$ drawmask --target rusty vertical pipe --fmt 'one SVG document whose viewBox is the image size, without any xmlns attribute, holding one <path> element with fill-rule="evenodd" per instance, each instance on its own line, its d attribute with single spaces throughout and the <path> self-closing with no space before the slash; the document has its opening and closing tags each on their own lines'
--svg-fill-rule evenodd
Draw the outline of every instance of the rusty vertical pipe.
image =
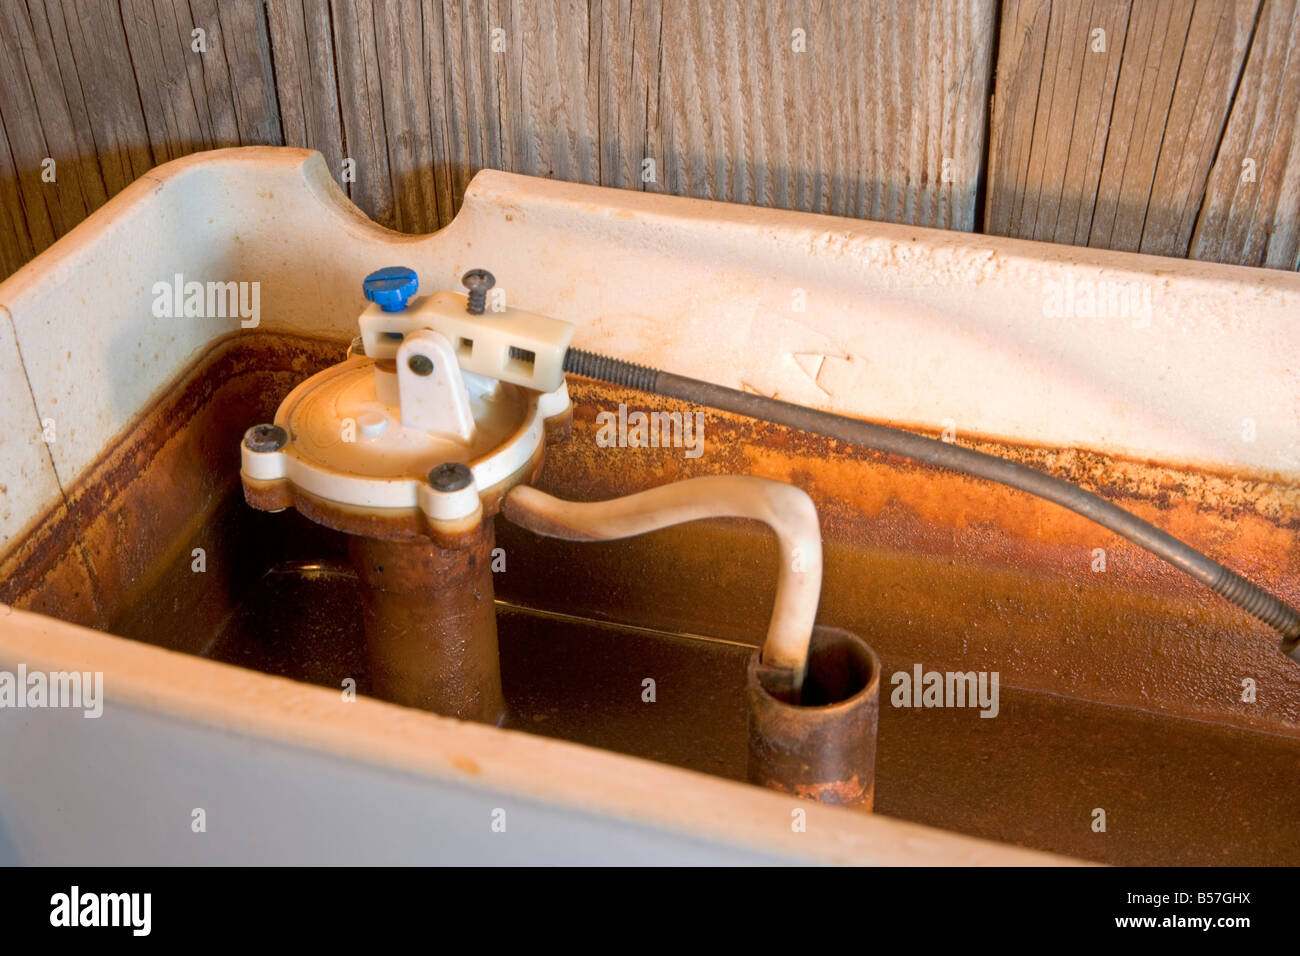
<svg viewBox="0 0 1300 956">
<path fill-rule="evenodd" d="M 491 566 L 494 531 L 492 521 L 485 521 L 464 541 L 464 547 L 444 548 L 427 539 L 391 540 L 356 536 L 350 537 L 350 553 L 362 585 L 365 631 L 373 694 L 394 702 L 468 720 L 498 725 L 506 714 L 501 682 Z"/>
<path fill-rule="evenodd" d="M 779 791 L 824 803 L 872 810 L 874 799 L 874 778 L 879 697 L 880 661 L 872 648 L 854 634 L 840 629 L 820 627 L 814 629 L 802 694 L 796 703 L 783 672 L 762 665 L 758 651 L 750 659 L 747 687 L 749 737 L 748 780 Z"/>
</svg>

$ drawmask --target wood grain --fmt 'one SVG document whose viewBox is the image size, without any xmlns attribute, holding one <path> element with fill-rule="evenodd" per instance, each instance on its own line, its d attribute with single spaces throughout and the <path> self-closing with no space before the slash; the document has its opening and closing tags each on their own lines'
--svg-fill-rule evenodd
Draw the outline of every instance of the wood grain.
<svg viewBox="0 0 1300 956">
<path fill-rule="evenodd" d="M 990 232 L 1059 242 L 1297 268 L 1300 194 L 1298 0 L 878 0 L 848 3 L 784 0 L 17 0 L 0 6 L 0 267 L 10 273 L 150 167 L 197 150 L 239 144 L 280 144 L 318 149 L 355 203 L 378 222 L 408 232 L 427 232 L 450 222 L 474 173 L 485 166 L 566 180 L 904 223 Z M 56 184 L 40 180 L 46 157 L 59 164 Z M 1106 52 L 1090 51 L 1091 30 L 1106 30 Z M 1239 181 L 1244 158 L 1255 160 L 1256 182 Z M 192 49 L 194 29 L 205 31 L 206 52 Z"/>
<path fill-rule="evenodd" d="M 303 0 L 303 2 L 269 2 L 267 8 L 276 87 L 284 144 L 320 150 L 331 172 L 341 177 L 344 147 L 330 8 L 326 0 Z"/>
<path fill-rule="evenodd" d="M 1109 0 L 1067 3 L 1050 0 L 1009 0 L 1004 4 L 994 101 L 988 177 L 987 229 L 996 234 L 1185 257 L 1214 159 L 1214 148 L 1227 117 L 1253 29 L 1258 0 L 1200 0 L 1174 3 Z M 1097 30 L 1104 31 L 1104 51 L 1099 47 Z"/>
<path fill-rule="evenodd" d="M 891 221 L 971 230 L 983 162 L 987 90 L 995 9 L 993 3 L 833 4 L 818 6 L 804 2 L 733 5 L 664 5 L 657 123 L 650 133 L 663 165 L 662 189 L 673 193 Z M 795 30 L 804 30 L 807 52 L 795 52 Z"/>
<path fill-rule="evenodd" d="M 278 145 L 284 143 L 274 78 L 266 12 L 259 3 L 189 0 L 195 24 L 206 29 L 210 54 L 189 60 L 201 66 L 203 105 L 209 116 L 215 145 Z"/>
<path fill-rule="evenodd" d="M 139 100 L 145 117 L 153 163 L 170 161 L 215 143 L 210 111 L 199 107 L 205 101 L 202 79 L 201 55 L 191 49 L 191 31 L 195 29 L 186 3 L 172 0 L 122 0 L 121 13 Z"/>
<path fill-rule="evenodd" d="M 1190 252 L 1196 258 L 1294 270 L 1300 267 L 1300 86 L 1300 10 L 1295 0 L 1265 0 L 1246 67 L 1214 165 Z M 1245 161 L 1253 163 L 1253 180 L 1246 174 Z"/>
</svg>

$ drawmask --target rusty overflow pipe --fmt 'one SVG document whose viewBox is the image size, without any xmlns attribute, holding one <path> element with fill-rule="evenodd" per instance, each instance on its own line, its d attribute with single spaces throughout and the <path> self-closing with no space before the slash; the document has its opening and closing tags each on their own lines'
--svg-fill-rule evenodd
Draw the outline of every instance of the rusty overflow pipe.
<svg viewBox="0 0 1300 956">
<path fill-rule="evenodd" d="M 361 583 L 365 632 L 373 694 L 389 701 L 463 719 L 499 725 L 506 714 L 502 691 L 491 564 L 495 528 L 488 519 L 464 539 L 464 547 L 444 548 L 425 538 L 395 540 L 350 536 L 349 550 Z"/>
<path fill-rule="evenodd" d="M 505 497 L 502 512 L 507 519 L 540 535 L 578 541 L 614 540 L 701 518 L 729 516 L 764 520 L 776 533 L 782 558 L 777 593 L 767 635 L 750 660 L 746 696 L 749 737 L 749 778 L 753 783 L 820 802 L 872 810 L 873 804 L 880 661 L 864 641 L 845 630 L 813 626 L 822 580 L 821 536 L 815 508 L 806 493 L 794 486 L 755 476 L 702 476 L 601 502 L 567 502 L 528 486 L 516 486 Z"/>
<path fill-rule="evenodd" d="M 807 671 L 801 692 L 795 692 L 789 685 L 786 674 L 763 663 L 757 650 L 750 658 L 746 694 L 748 725 L 748 777 L 751 783 L 822 803 L 872 810 L 874 803 L 874 781 L 881 663 L 873 649 L 857 636 L 840 628 L 815 627 L 810 643 Z"/>
</svg>

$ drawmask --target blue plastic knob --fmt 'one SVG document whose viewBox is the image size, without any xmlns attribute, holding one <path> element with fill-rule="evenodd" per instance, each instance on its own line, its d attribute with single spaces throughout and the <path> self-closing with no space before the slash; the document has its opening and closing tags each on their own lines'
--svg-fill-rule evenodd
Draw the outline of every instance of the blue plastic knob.
<svg viewBox="0 0 1300 956">
<path fill-rule="evenodd" d="M 419 281 L 416 272 L 408 267 L 386 267 L 367 275 L 363 281 L 363 294 L 368 301 L 375 302 L 386 312 L 397 312 L 405 309 L 409 299 L 417 292 Z"/>
</svg>

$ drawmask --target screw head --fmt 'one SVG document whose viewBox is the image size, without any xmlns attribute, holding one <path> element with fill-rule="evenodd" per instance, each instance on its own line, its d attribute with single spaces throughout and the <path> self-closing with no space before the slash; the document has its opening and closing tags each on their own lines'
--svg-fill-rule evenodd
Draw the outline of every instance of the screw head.
<svg viewBox="0 0 1300 956">
<path fill-rule="evenodd" d="M 288 439 L 287 431 L 280 426 L 272 424 L 259 424 L 248 429 L 244 436 L 244 442 L 250 451 L 261 453 L 280 451 L 287 443 Z"/>
<path fill-rule="evenodd" d="M 471 291 L 481 290 L 485 292 L 495 285 L 495 279 L 492 273 L 483 268 L 477 268 L 467 271 L 462 277 L 462 283 Z"/>
<path fill-rule="evenodd" d="M 433 361 L 427 356 L 418 353 L 410 356 L 408 360 L 408 366 L 413 373 L 420 376 L 426 376 L 432 373 L 434 369 Z"/>
<path fill-rule="evenodd" d="M 455 462 L 447 462 L 434 467 L 429 473 L 428 478 L 429 484 L 434 490 L 442 492 L 452 492 L 462 490 L 470 485 L 473 479 L 472 473 L 466 464 Z"/>
<path fill-rule="evenodd" d="M 363 281 L 363 294 L 367 300 L 379 304 L 382 310 L 388 312 L 397 312 L 405 309 L 409 299 L 417 292 L 419 282 L 417 272 L 407 267 L 394 266 L 380 269 L 367 275 Z"/>
<path fill-rule="evenodd" d="M 462 282 L 468 290 L 467 310 L 470 314 L 479 315 L 484 313 L 485 303 L 487 291 L 495 285 L 495 277 L 485 269 L 477 268 L 467 271 L 462 277 Z"/>
</svg>

